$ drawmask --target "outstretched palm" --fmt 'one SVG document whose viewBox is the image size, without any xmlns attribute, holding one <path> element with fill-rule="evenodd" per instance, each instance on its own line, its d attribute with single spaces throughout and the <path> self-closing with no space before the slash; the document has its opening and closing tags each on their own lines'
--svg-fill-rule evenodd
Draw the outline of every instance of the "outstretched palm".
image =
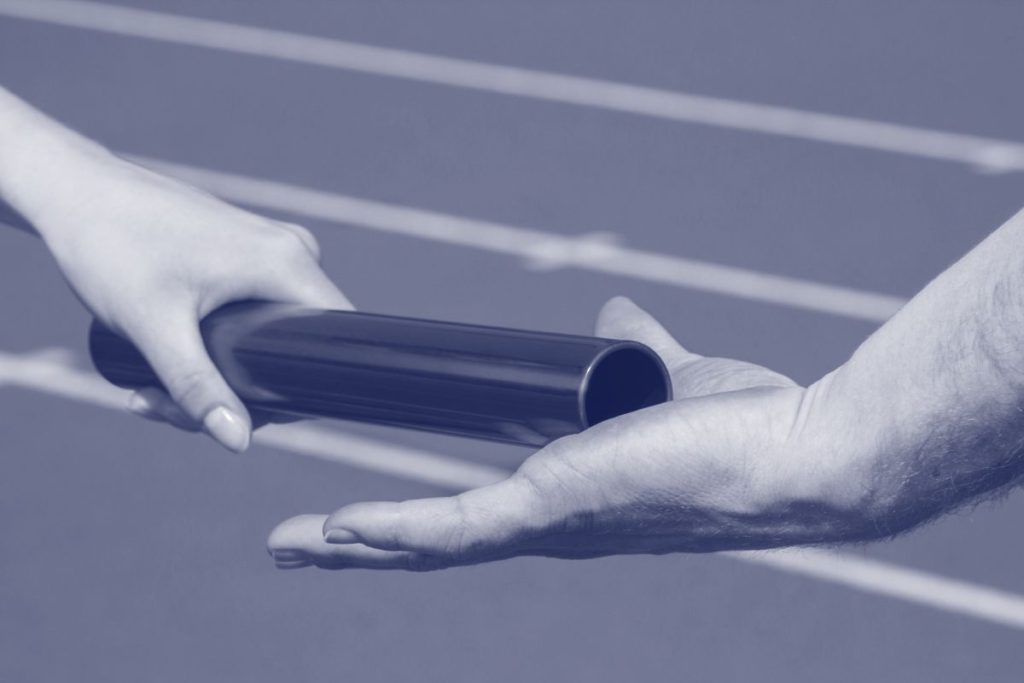
<svg viewBox="0 0 1024 683">
<path fill-rule="evenodd" d="M 507 480 L 451 497 L 407 501 L 355 503 L 329 515 L 304 515 L 282 522 L 270 536 L 268 547 L 279 567 L 368 568 L 427 570 L 525 555 L 579 558 L 622 553 L 658 553 L 772 545 L 771 532 L 779 522 L 775 483 L 788 474 L 787 441 L 799 426 L 804 390 L 786 377 L 762 367 L 735 360 L 703 357 L 686 351 L 653 318 L 626 299 L 616 297 L 603 307 L 596 326 L 597 336 L 637 340 L 650 346 L 665 360 L 673 379 L 675 401 L 610 420 L 579 434 L 561 439 L 535 453 Z"/>
</svg>

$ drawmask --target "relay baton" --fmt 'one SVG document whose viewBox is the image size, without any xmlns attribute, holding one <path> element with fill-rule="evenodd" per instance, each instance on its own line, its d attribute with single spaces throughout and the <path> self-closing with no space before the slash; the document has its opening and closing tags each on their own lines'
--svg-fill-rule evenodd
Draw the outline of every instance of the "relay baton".
<svg viewBox="0 0 1024 683">
<path fill-rule="evenodd" d="M 207 316 L 200 325 L 208 353 L 231 387 L 249 408 L 295 416 L 336 418 L 536 446 L 629 412 L 671 400 L 671 381 L 663 361 L 648 347 L 637 342 L 462 324 L 346 311 L 320 310 L 284 304 L 246 303 L 230 305 Z M 156 375 L 133 344 L 94 320 L 88 346 L 96 369 L 109 381 L 123 388 L 161 387 Z"/>
</svg>

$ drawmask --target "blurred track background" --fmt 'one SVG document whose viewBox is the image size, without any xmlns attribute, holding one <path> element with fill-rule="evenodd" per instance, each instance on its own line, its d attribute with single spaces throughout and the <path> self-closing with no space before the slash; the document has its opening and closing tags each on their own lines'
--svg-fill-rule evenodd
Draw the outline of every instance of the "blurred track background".
<svg viewBox="0 0 1024 683">
<path fill-rule="evenodd" d="M 0 0 L 0 82 L 54 116 L 121 152 L 177 165 L 171 171 L 260 210 L 304 223 L 321 239 L 326 270 L 362 310 L 586 334 L 602 301 L 623 293 L 649 309 L 695 352 L 755 360 L 809 383 L 845 359 L 885 316 L 1024 204 L 1023 7 L 1011 2 L 865 2 L 827 9 L 818 2 L 476 2 L 151 0 L 101 5 L 50 0 Z M 343 424 L 274 431 L 243 457 L 232 457 L 207 441 L 110 410 L 119 397 L 84 375 L 87 318 L 39 244 L 21 233 L 0 230 L 0 673 L 2 681 L 540 680 L 1019 681 L 1024 660 L 1023 496 L 1018 492 L 891 542 L 852 549 L 822 562 L 710 556 L 625 557 L 577 562 L 525 559 L 431 574 L 276 571 L 262 546 L 276 522 L 299 512 L 327 512 L 352 501 L 432 496 L 514 466 L 529 453 L 523 449 Z M 453 474 L 432 478 L 423 451 L 449 458 Z"/>
</svg>

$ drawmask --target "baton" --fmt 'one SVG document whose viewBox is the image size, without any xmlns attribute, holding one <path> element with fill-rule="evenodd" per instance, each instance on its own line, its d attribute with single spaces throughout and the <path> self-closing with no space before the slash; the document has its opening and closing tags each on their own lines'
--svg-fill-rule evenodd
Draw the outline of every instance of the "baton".
<svg viewBox="0 0 1024 683">
<path fill-rule="evenodd" d="M 294 416 L 335 418 L 535 446 L 539 446 L 620 415 L 671 400 L 671 380 L 663 362 L 649 347 L 636 342 L 417 319 L 356 312 L 312 309 L 288 304 L 243 303 L 230 305 L 208 315 L 201 323 L 201 332 L 209 355 L 228 383 L 249 408 Z M 161 383 L 139 351 L 130 342 L 94 320 L 90 331 L 89 347 L 94 366 L 105 379 L 123 388 L 161 387 Z"/>
</svg>

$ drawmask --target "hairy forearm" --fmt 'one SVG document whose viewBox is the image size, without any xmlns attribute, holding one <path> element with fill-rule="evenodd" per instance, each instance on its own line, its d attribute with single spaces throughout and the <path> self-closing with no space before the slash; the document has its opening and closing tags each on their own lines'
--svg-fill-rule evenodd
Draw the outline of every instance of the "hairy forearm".
<svg viewBox="0 0 1024 683">
<path fill-rule="evenodd" d="M 29 223 L 45 238 L 49 237 L 45 218 L 50 211 L 67 209 L 69 204 L 89 200 L 85 184 L 96 161 L 110 158 L 111 154 L 99 145 L 62 125 L 0 87 L 0 220 L 27 230 Z M 19 216 L 4 209 L 4 203 L 27 220 L 28 224 L 18 220 Z"/>
<path fill-rule="evenodd" d="M 858 349 L 849 361 L 808 389 L 803 418 L 796 427 L 796 439 L 834 475 L 828 495 L 860 522 L 847 526 L 846 535 L 876 537 L 891 535 L 1019 480 L 1024 472 L 1024 212 L 1020 213 L 931 283 Z"/>
</svg>

